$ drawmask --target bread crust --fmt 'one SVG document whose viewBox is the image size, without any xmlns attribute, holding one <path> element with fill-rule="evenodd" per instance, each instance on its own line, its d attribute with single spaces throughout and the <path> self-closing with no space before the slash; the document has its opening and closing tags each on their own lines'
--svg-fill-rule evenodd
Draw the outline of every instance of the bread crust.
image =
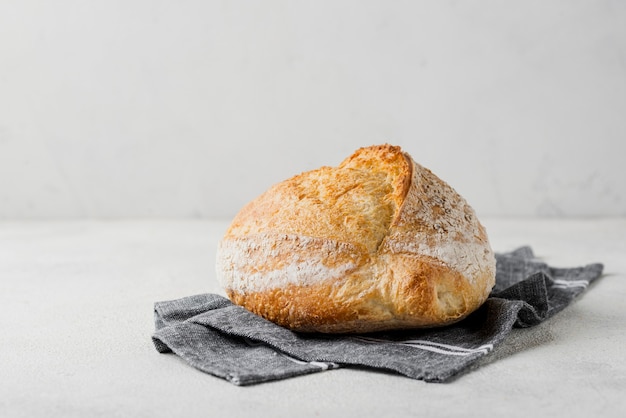
<svg viewBox="0 0 626 418">
<path fill-rule="evenodd" d="M 279 325 L 301 332 L 354 333 L 446 325 L 464 318 L 484 302 L 495 283 L 495 259 L 484 228 L 467 202 L 452 188 L 397 147 L 388 144 L 359 149 L 335 168 L 325 167 L 298 175 L 274 186 L 244 207 L 234 219 L 218 247 L 216 272 L 229 298 L 235 303 Z"/>
</svg>

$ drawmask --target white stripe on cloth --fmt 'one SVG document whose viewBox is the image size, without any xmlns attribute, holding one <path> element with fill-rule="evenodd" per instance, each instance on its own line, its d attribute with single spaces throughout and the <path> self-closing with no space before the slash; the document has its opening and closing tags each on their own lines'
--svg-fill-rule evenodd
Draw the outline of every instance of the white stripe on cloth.
<svg viewBox="0 0 626 418">
<path fill-rule="evenodd" d="M 309 362 L 300 360 L 281 352 L 277 352 L 278 354 L 287 359 L 297 364 L 303 365 L 307 365 L 307 364 L 319 367 L 323 370 L 338 368 L 338 364 L 331 362 L 325 362 L 311 361 Z"/>
<path fill-rule="evenodd" d="M 560 288 L 564 288 L 581 287 L 585 288 L 589 285 L 589 281 L 585 280 L 575 280 L 567 281 L 569 280 L 556 279 L 554 282 L 553 287 Z"/>
<path fill-rule="evenodd" d="M 441 354 L 456 356 L 466 356 L 478 353 L 488 354 L 493 348 L 493 344 L 487 344 L 474 348 L 468 348 L 424 340 L 408 340 L 398 341 L 379 339 L 368 337 L 352 337 L 356 340 L 371 343 L 382 343 L 403 345 L 412 347 Z"/>
<path fill-rule="evenodd" d="M 331 362 L 325 362 L 311 361 L 309 362 L 300 360 L 296 358 L 290 356 L 284 353 L 279 351 L 275 351 L 276 353 L 289 360 L 297 364 L 302 365 L 307 365 L 307 364 L 321 368 L 323 370 L 338 368 L 339 366 L 338 364 Z M 251 347 L 263 346 L 268 347 L 263 342 L 257 341 L 244 337 L 244 342 Z"/>
</svg>

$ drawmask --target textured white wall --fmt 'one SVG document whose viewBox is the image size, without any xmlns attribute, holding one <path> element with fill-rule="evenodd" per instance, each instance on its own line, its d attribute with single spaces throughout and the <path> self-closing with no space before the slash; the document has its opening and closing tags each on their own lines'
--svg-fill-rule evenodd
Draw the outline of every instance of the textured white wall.
<svg viewBox="0 0 626 418">
<path fill-rule="evenodd" d="M 0 5 L 0 218 L 95 217 L 228 217 L 270 185 L 299 172 L 323 165 L 335 165 L 357 147 L 385 142 L 401 145 L 419 161 L 454 186 L 483 215 L 564 216 L 626 215 L 626 165 L 623 161 L 626 141 L 626 2 L 605 0 L 513 1 L 164 1 L 146 0 L 70 1 L 1 0 Z"/>
</svg>

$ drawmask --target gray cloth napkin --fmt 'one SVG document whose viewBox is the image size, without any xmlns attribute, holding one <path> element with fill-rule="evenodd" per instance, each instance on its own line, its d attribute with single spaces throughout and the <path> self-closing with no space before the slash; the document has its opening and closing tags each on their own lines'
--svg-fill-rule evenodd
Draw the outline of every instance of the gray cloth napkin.
<svg viewBox="0 0 626 418">
<path fill-rule="evenodd" d="M 434 382 L 446 382 L 468 370 L 504 340 L 514 327 L 527 327 L 539 324 L 564 308 L 602 274 L 603 264 L 595 264 L 574 268 L 554 268 L 535 258 L 530 247 L 523 247 L 509 253 L 497 254 L 496 285 L 487 301 L 476 311 L 459 323 L 440 328 L 351 335 L 332 335 L 296 333 L 274 324 L 215 294 L 202 294 L 175 300 L 155 303 L 155 331 L 151 339 L 159 353 L 175 353 L 192 366 L 209 374 L 223 378 L 237 385 L 249 385 L 342 367 L 356 367 L 396 372 L 411 378 Z"/>
</svg>

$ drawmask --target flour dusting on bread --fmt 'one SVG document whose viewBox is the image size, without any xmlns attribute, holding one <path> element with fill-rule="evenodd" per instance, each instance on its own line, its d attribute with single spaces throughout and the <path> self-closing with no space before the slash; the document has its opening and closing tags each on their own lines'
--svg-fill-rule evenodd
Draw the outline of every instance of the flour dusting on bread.
<svg viewBox="0 0 626 418">
<path fill-rule="evenodd" d="M 226 287 L 235 291 L 246 292 L 250 291 L 257 292 L 284 287 L 288 285 L 309 286 L 321 281 L 340 279 L 357 267 L 359 260 L 359 252 L 350 244 L 289 234 L 277 235 L 260 234 L 251 236 L 247 239 L 225 240 L 220 243 L 220 255 L 218 262 L 218 280 Z"/>
<path fill-rule="evenodd" d="M 387 238 L 386 244 L 392 252 L 405 252 L 429 256 L 440 261 L 450 268 L 458 271 L 472 284 L 480 269 L 493 264 L 494 255 L 487 243 L 486 232 L 478 220 L 473 210 L 461 196 L 451 187 L 436 176 L 429 170 L 414 162 L 413 186 L 409 190 L 403 210 L 398 221 L 398 226 Z"/>
</svg>

